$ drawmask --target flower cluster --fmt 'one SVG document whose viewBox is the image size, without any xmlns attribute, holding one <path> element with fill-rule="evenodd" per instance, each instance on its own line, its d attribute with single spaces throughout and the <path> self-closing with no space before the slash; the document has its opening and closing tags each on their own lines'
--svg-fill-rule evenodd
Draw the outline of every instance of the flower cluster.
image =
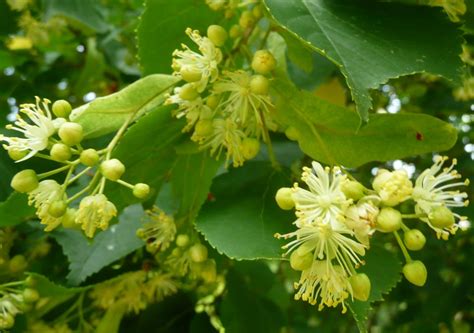
<svg viewBox="0 0 474 333">
<path fill-rule="evenodd" d="M 420 261 L 411 259 L 407 250 L 416 251 L 423 249 L 426 239 L 422 232 L 416 228 L 411 229 L 404 224 L 403 219 L 416 218 L 425 223 L 436 232 L 438 238 L 446 239 L 458 229 L 457 221 L 466 219 L 450 209 L 468 205 L 467 194 L 452 188 L 468 185 L 468 181 L 454 181 L 461 177 L 454 169 L 456 160 L 448 167 L 443 167 L 447 157 L 436 156 L 432 167 L 422 172 L 413 184 L 405 171 L 379 170 L 372 183 L 372 189 L 366 188 L 360 183 L 347 177 L 338 167 L 326 168 L 316 162 L 312 162 L 312 169 L 304 167 L 301 178 L 308 188 L 301 188 L 297 183 L 291 188 L 281 188 L 276 195 L 276 200 L 280 208 L 288 210 L 295 208 L 297 219 L 293 222 L 297 230 L 283 235 L 276 234 L 276 238 L 295 238 L 283 247 L 290 256 L 290 265 L 294 269 L 302 272 L 300 279 L 295 285 L 296 292 L 295 299 L 301 299 L 312 304 L 319 304 L 319 310 L 326 306 L 335 307 L 340 304 L 345 313 L 347 298 L 366 301 L 370 294 L 370 279 L 366 274 L 358 273 L 357 269 L 364 264 L 363 257 L 370 244 L 370 238 L 376 232 L 393 233 L 407 260 L 403 272 L 408 281 L 421 287 L 425 283 L 427 274 L 424 264 Z M 414 214 L 403 214 L 396 208 L 401 204 L 409 201 L 414 203 Z M 405 232 L 403 242 L 398 234 L 400 228 Z"/>
<path fill-rule="evenodd" d="M 175 88 L 173 92 L 167 99 L 166 104 L 177 104 L 176 117 L 186 119 L 185 131 L 192 131 L 191 139 L 199 144 L 201 149 L 208 149 L 213 157 L 219 158 L 224 153 L 226 157 L 226 166 L 231 162 L 235 166 L 240 166 L 247 160 L 254 158 L 260 150 L 260 138 L 269 143 L 268 130 L 277 128 L 271 117 L 272 103 L 269 94 L 270 76 L 276 65 L 275 57 L 267 50 L 259 50 L 247 61 L 248 69 L 231 70 L 230 64 L 234 61 L 235 54 L 242 51 L 240 40 L 248 37 L 261 14 L 244 11 L 252 17 L 252 21 L 242 23 L 228 33 L 223 27 L 214 24 L 208 27 L 207 36 L 202 36 L 198 31 L 187 28 L 186 33 L 197 47 L 198 52 L 183 44 L 181 50 L 175 50 L 172 66 L 175 75 L 186 81 L 183 85 Z M 224 9 L 233 11 L 248 4 L 208 1 L 210 7 L 217 10 Z M 234 46 L 229 49 L 230 45 L 227 41 L 229 33 L 234 40 Z M 226 47 L 229 52 L 222 52 Z"/>
<path fill-rule="evenodd" d="M 431 6 L 440 7 L 442 7 L 447 14 L 448 14 L 449 18 L 452 22 L 459 22 L 460 20 L 459 16 L 463 16 L 466 13 L 467 7 L 464 0 L 429 0 L 428 4 Z"/>
<path fill-rule="evenodd" d="M 71 105 L 67 101 L 61 100 L 56 101 L 50 110 L 51 101 L 36 97 L 36 104 L 23 104 L 15 122 L 6 126 L 9 130 L 19 132 L 21 137 L 0 135 L 0 141 L 6 142 L 2 147 L 7 150 L 10 157 L 18 163 L 34 157 L 50 160 L 60 164 L 58 168 L 38 175 L 34 170 L 29 169 L 21 171 L 12 178 L 11 185 L 16 191 L 28 194 L 30 204 L 36 208 L 36 214 L 41 223 L 45 225 L 45 231 L 50 231 L 60 226 L 69 227 L 79 226 L 88 237 L 93 237 L 97 228 L 104 230 L 108 227 L 110 220 L 117 215 L 117 210 L 114 204 L 108 200 L 104 193 L 106 181 L 112 181 L 129 188 L 137 198 L 143 199 L 148 196 L 150 189 L 147 184 L 140 183 L 133 185 L 120 179 L 125 172 L 125 166 L 117 159 L 111 158 L 111 153 L 116 143 L 120 137 L 116 136 L 106 148 L 98 150 L 91 148 L 85 149 L 81 144 L 84 138 L 83 128 L 80 124 L 69 119 L 72 109 Z M 83 176 L 90 178 L 87 186 L 69 196 L 66 191 Z M 49 178 L 63 172 L 67 173 L 61 184 L 55 179 Z"/>
</svg>

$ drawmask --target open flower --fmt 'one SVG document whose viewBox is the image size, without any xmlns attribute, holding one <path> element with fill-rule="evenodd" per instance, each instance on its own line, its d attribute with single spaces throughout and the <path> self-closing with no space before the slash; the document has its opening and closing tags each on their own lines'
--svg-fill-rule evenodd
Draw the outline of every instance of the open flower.
<svg viewBox="0 0 474 333">
<path fill-rule="evenodd" d="M 321 222 L 326 224 L 343 219 L 345 210 L 352 201 L 346 198 L 340 187 L 340 183 L 347 177 L 341 174 L 339 168 L 335 167 L 332 170 L 328 167 L 324 168 L 317 162 L 312 162 L 312 169 L 304 167 L 301 179 L 308 185 L 309 190 L 304 189 L 295 184 L 293 190 L 292 198 L 295 203 L 297 219 L 296 224 L 299 227 L 306 224 L 319 223 Z"/>
<path fill-rule="evenodd" d="M 345 225 L 351 230 L 353 231 L 355 236 L 358 241 L 366 246 L 369 246 L 369 238 L 375 231 L 375 223 L 379 212 L 379 208 L 370 200 L 366 200 L 362 198 L 357 205 L 352 205 L 347 209 L 345 214 L 346 218 L 344 221 Z"/>
<path fill-rule="evenodd" d="M 88 196 L 83 198 L 80 203 L 75 222 L 81 225 L 82 229 L 88 237 L 93 237 L 97 227 L 103 230 L 107 229 L 109 223 L 112 218 L 117 215 L 117 210 L 114 204 L 109 201 L 105 195 L 101 194 L 95 194 L 97 195 Z"/>
<path fill-rule="evenodd" d="M 47 148 L 49 139 L 56 131 L 55 125 L 50 111 L 48 105 L 51 102 L 47 99 L 42 100 L 38 97 L 36 97 L 36 104 L 24 104 L 20 106 L 21 108 L 14 125 L 7 125 L 6 128 L 17 131 L 23 134 L 24 138 L 14 137 L 9 137 L 0 135 L 0 141 L 5 141 L 8 145 L 2 146 L 7 150 L 14 150 L 24 152 L 28 152 L 25 157 L 24 157 L 17 162 L 23 161 L 30 158 L 40 151 L 41 151 Z M 22 118 L 22 114 L 27 116 L 29 121 L 26 121 Z"/>
<path fill-rule="evenodd" d="M 51 231 L 57 227 L 61 224 L 63 220 L 63 216 L 57 217 L 50 214 L 50 208 L 52 203 L 66 200 L 66 195 L 64 191 L 63 187 L 54 180 L 42 180 L 36 189 L 29 193 L 29 204 L 34 206 L 37 210 L 36 214 L 40 220 L 41 224 L 47 225 L 43 231 Z"/>
<path fill-rule="evenodd" d="M 143 227 L 137 230 L 137 235 L 147 243 L 147 249 L 150 249 L 152 253 L 159 250 L 163 251 L 166 250 L 174 239 L 176 232 L 176 226 L 172 216 L 169 216 L 155 206 L 153 209 L 146 212 L 146 221 Z"/>
<path fill-rule="evenodd" d="M 209 38 L 201 36 L 198 31 L 187 27 L 186 33 L 198 47 L 201 53 L 194 52 L 187 46 L 183 44 L 182 45 L 183 50 L 175 50 L 173 53 L 174 58 L 173 63 L 174 74 L 181 76 L 183 70 L 195 72 L 200 74 L 200 78 L 195 83 L 195 87 L 198 92 L 204 91 L 208 83 L 216 80 L 219 74 L 217 66 L 222 60 L 222 53 L 220 49 L 216 47 Z"/>
</svg>

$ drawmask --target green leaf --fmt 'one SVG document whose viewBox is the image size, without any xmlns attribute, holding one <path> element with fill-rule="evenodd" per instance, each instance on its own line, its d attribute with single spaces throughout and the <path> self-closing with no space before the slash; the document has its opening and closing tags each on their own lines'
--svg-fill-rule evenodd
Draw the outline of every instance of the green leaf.
<svg viewBox="0 0 474 333">
<path fill-rule="evenodd" d="M 371 107 L 370 89 L 374 89 L 389 79 L 419 72 L 428 72 L 443 76 L 450 80 L 458 80 L 462 63 L 459 57 L 462 40 L 460 31 L 437 9 L 427 7 L 409 6 L 393 3 L 382 3 L 368 1 L 300 0 L 290 1 L 284 0 L 264 0 L 270 12 L 282 27 L 300 38 L 301 42 L 327 57 L 340 67 L 346 79 L 362 120 L 368 121 L 368 111 Z"/>
<path fill-rule="evenodd" d="M 193 154 L 189 154 L 179 155 L 171 175 L 171 182 L 175 199 L 179 202 L 179 206 L 177 214 L 178 218 L 184 218 L 190 221 L 194 220 L 199 210 L 206 199 L 210 189 L 212 181 L 219 167 L 222 163 L 209 155 L 209 151 Z"/>
<path fill-rule="evenodd" d="M 196 227 L 204 236 L 210 244 L 220 252 L 231 258 L 242 259 L 273 259 L 281 257 L 281 243 L 272 236 L 277 232 L 286 232 L 294 218 L 292 214 L 281 210 L 275 202 L 274 196 L 279 187 L 291 185 L 288 173 L 275 171 L 267 162 L 249 162 L 243 167 L 231 170 L 227 173 L 216 178 L 211 188 L 211 192 L 215 200 L 206 203 L 201 210 L 197 218 Z"/>
<path fill-rule="evenodd" d="M 102 33 L 108 30 L 108 27 L 104 19 L 101 6 L 99 2 L 92 0 L 43 0 L 45 16 L 46 21 L 47 20 L 56 15 L 60 15 L 65 17 L 78 26 L 78 27 Z"/>
<path fill-rule="evenodd" d="M 176 120 L 171 115 L 172 106 L 162 106 L 146 115 L 142 118 L 126 132 L 124 136 L 119 143 L 112 156 L 122 161 L 127 168 L 123 178 L 127 182 L 134 184 L 141 182 L 149 185 L 157 193 L 175 163 L 177 156 L 174 148 L 177 142 L 182 139 L 182 132 L 181 131 L 184 126 L 183 120 Z M 119 209 L 139 201 L 132 194 L 131 190 L 115 183 L 110 183 L 106 188 L 108 197 L 116 204 Z"/>
<path fill-rule="evenodd" d="M 136 231 L 141 225 L 140 220 L 144 213 L 140 205 L 134 205 L 124 210 L 119 219 L 119 223 L 111 226 L 105 231 L 99 234 L 90 242 L 86 238 L 81 231 L 66 229 L 62 229 L 52 232 L 51 234 L 61 246 L 70 263 L 69 267 L 70 271 L 67 277 L 68 283 L 72 285 L 78 285 L 91 275 L 99 271 L 106 266 L 116 261 L 134 251 L 144 245 L 142 240 L 135 236 Z"/>
<path fill-rule="evenodd" d="M 157 74 L 145 77 L 135 82 L 118 92 L 107 96 L 98 98 L 91 102 L 73 110 L 71 114 L 71 120 L 82 125 L 84 130 L 84 134 L 86 138 L 95 138 L 114 131 L 120 128 L 127 119 L 132 116 L 136 119 L 163 103 L 166 94 L 179 79 L 173 76 Z"/>
<path fill-rule="evenodd" d="M 205 2 L 200 0 L 175 0 L 171 1 L 165 0 L 146 0 L 145 7 L 138 30 L 138 51 L 140 62 L 144 75 L 155 73 L 171 73 L 172 54 L 174 50 L 180 48 L 181 42 L 190 46 L 194 44 L 185 33 L 186 28 L 190 27 L 194 30 L 199 30 L 204 36 L 208 26 L 216 22 L 217 14 L 209 9 Z"/>
<path fill-rule="evenodd" d="M 34 216 L 35 212 L 35 208 L 28 206 L 28 199 L 26 194 L 22 194 L 17 192 L 13 192 L 6 201 L 0 203 L 0 227 L 14 226 L 21 223 L 26 221 L 30 218 Z"/>
<path fill-rule="evenodd" d="M 103 73 L 106 67 L 105 59 L 102 53 L 98 50 L 97 46 L 97 42 L 95 38 L 89 38 L 87 41 L 87 51 L 84 65 L 76 82 L 73 89 L 74 93 L 78 96 L 82 96 L 86 94 L 95 83 L 102 79 Z"/>
<path fill-rule="evenodd" d="M 454 127 L 447 123 L 429 115 L 404 113 L 396 114 L 379 114 L 371 115 L 369 124 L 359 130 L 359 119 L 356 113 L 348 109 L 340 107 L 319 99 L 309 92 L 299 91 L 288 82 L 275 81 L 273 85 L 277 97 L 275 117 L 282 125 L 294 127 L 298 133 L 298 141 L 301 149 L 312 158 L 330 164 L 339 164 L 349 167 L 356 167 L 371 161 L 387 161 L 430 152 L 447 150 L 455 144 L 457 137 L 457 133 Z"/>
<path fill-rule="evenodd" d="M 359 269 L 358 272 L 365 273 L 370 278 L 371 284 L 371 293 L 367 302 L 355 301 L 349 304 L 349 307 L 355 319 L 360 332 L 367 332 L 367 320 L 371 307 L 370 308 L 371 303 L 378 301 L 382 301 L 384 294 L 388 294 L 396 285 L 400 281 L 402 266 L 397 256 L 393 253 L 380 246 L 372 246 L 364 258 L 366 264 Z"/>
</svg>

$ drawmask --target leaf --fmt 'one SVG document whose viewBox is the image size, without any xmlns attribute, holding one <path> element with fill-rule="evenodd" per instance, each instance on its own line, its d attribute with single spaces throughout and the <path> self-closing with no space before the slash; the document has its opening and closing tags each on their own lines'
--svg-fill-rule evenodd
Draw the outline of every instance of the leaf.
<svg viewBox="0 0 474 333">
<path fill-rule="evenodd" d="M 166 94 L 179 79 L 173 76 L 157 74 L 148 76 L 136 81 L 120 91 L 116 93 L 103 97 L 98 98 L 91 102 L 73 110 L 70 117 L 72 121 L 82 124 L 84 131 L 85 138 L 95 138 L 114 131 L 120 128 L 125 121 L 131 116 L 136 119 L 163 103 Z"/>
<path fill-rule="evenodd" d="M 135 236 L 136 231 L 141 225 L 140 220 L 144 213 L 140 205 L 134 205 L 124 210 L 119 219 L 119 223 L 110 227 L 106 231 L 99 233 L 90 243 L 82 233 L 76 230 L 61 229 L 53 232 L 51 234 L 61 246 L 70 263 L 69 267 L 70 271 L 67 278 L 69 284 L 76 286 L 83 282 L 86 278 L 99 271 L 106 266 L 116 261 L 143 246 L 144 242 Z"/>
<path fill-rule="evenodd" d="M 112 156 L 122 161 L 126 167 L 126 171 L 123 178 L 126 181 L 133 184 L 141 182 L 146 183 L 157 193 L 161 185 L 170 172 L 176 160 L 177 156 L 174 148 L 177 142 L 182 139 L 182 129 L 184 125 L 183 121 L 172 118 L 171 114 L 172 106 L 162 106 L 146 115 L 142 118 L 126 132 L 116 148 L 113 152 Z M 106 187 L 108 197 L 116 204 L 119 209 L 139 201 L 133 195 L 131 190 L 115 183 L 112 183 Z"/>
<path fill-rule="evenodd" d="M 210 244 L 220 252 L 234 259 L 273 259 L 281 257 L 281 243 L 272 236 L 277 232 L 283 232 L 288 229 L 293 219 L 292 214 L 281 210 L 277 205 L 274 198 L 276 192 L 280 187 L 290 185 L 289 173 L 276 171 L 266 162 L 249 162 L 243 167 L 231 170 L 215 179 L 210 191 L 215 200 L 206 203 L 201 210 L 196 221 L 196 227 L 204 236 Z"/>
<path fill-rule="evenodd" d="M 140 63 L 142 67 L 144 75 L 155 73 L 171 73 L 172 54 L 174 50 L 179 48 L 182 42 L 190 46 L 194 44 L 185 33 L 186 28 L 190 27 L 194 30 L 198 30 L 205 35 L 207 27 L 216 21 L 217 14 L 209 9 L 205 2 L 200 0 L 175 0 L 171 1 L 165 0 L 146 0 L 145 5 L 145 10 L 141 18 L 140 24 L 138 28 L 138 52 Z"/>
<path fill-rule="evenodd" d="M 454 81 L 458 80 L 461 72 L 462 63 L 458 55 L 461 53 L 461 32 L 437 9 L 427 7 L 409 6 L 393 3 L 382 3 L 371 1 L 300 0 L 290 1 L 282 0 L 264 0 L 270 12 L 282 27 L 300 38 L 301 42 L 327 57 L 339 66 L 346 79 L 361 118 L 365 122 L 369 120 L 368 111 L 371 107 L 370 89 L 374 89 L 389 79 L 419 72 L 428 72 L 440 75 Z"/>
<path fill-rule="evenodd" d="M 85 59 L 85 63 L 75 84 L 73 90 L 76 95 L 81 96 L 85 95 L 89 91 L 91 86 L 92 86 L 100 80 L 101 80 L 106 66 L 105 60 L 103 54 L 98 50 L 97 46 L 97 42 L 95 38 L 88 38 L 87 43 L 87 51 Z"/>
<path fill-rule="evenodd" d="M 387 250 L 381 246 L 372 246 L 365 257 L 366 264 L 359 269 L 358 272 L 365 273 L 370 278 L 371 284 L 371 293 L 367 302 L 355 301 L 349 304 L 349 307 L 355 319 L 360 332 L 366 332 L 367 330 L 366 325 L 371 303 L 383 300 L 383 295 L 389 293 L 401 279 L 401 274 L 402 266 L 399 260 L 395 254 Z"/>
<path fill-rule="evenodd" d="M 330 164 L 339 164 L 349 167 L 356 167 L 371 161 L 387 161 L 430 152 L 447 150 L 455 144 L 457 137 L 457 133 L 454 127 L 447 123 L 429 115 L 404 113 L 394 114 L 379 114 L 371 115 L 369 124 L 359 130 L 359 119 L 356 113 L 348 109 L 336 106 L 320 99 L 310 93 L 298 90 L 288 82 L 276 81 L 272 84 L 277 96 L 276 109 L 274 115 L 277 121 L 284 125 L 294 127 L 298 133 L 298 141 L 301 149 L 312 158 Z"/>
<path fill-rule="evenodd" d="M 209 151 L 194 154 L 189 154 L 179 155 L 175 165 L 172 170 L 171 181 L 175 200 L 180 203 L 179 208 L 177 213 L 177 217 L 183 217 L 190 221 L 194 220 L 199 210 L 206 199 L 210 189 L 212 181 L 218 169 L 222 163 L 209 155 Z"/>
<path fill-rule="evenodd" d="M 35 215 L 35 208 L 28 206 L 28 199 L 26 194 L 22 194 L 17 192 L 12 192 L 6 201 L 0 203 L 0 227 L 14 226 L 21 223 L 26 221 Z"/>
<path fill-rule="evenodd" d="M 66 1 L 62 0 L 43 0 L 45 17 L 45 20 L 49 20 L 52 16 L 59 15 L 64 16 L 80 27 L 97 32 L 102 33 L 108 30 L 108 27 L 104 19 L 101 9 L 102 9 L 99 2 L 92 0 L 70 0 Z"/>
</svg>

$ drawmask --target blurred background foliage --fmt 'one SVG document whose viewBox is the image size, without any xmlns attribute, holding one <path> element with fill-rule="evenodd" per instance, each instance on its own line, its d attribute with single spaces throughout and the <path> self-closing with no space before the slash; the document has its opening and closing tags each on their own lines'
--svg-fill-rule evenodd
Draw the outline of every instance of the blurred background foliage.
<svg viewBox="0 0 474 333">
<path fill-rule="evenodd" d="M 0 0 L 0 126 L 13 120 L 19 104 L 33 101 L 34 95 L 52 99 L 66 99 L 76 106 L 116 91 L 139 78 L 141 74 L 137 52 L 136 31 L 143 8 L 143 0 Z M 429 271 L 428 283 L 422 289 L 406 283 L 399 283 L 383 302 L 375 304 L 369 322 L 370 332 L 439 332 L 468 333 L 474 330 L 474 230 L 468 226 L 466 230 L 458 232 L 449 242 L 439 241 L 429 237 L 426 249 L 417 256 L 426 263 Z M 291 301 L 291 280 L 293 272 L 286 266 L 270 262 L 228 262 L 223 257 L 218 264 L 229 268 L 227 297 L 219 305 L 219 313 L 229 332 L 242 332 L 248 328 L 247 322 L 255 322 L 254 332 L 272 331 L 283 325 L 282 332 L 356 332 L 357 328 L 352 317 L 331 309 L 320 312 L 309 304 Z M 462 175 L 474 181 L 474 98 L 471 70 L 474 65 L 474 38 L 472 26 L 466 25 L 463 59 L 466 64 L 463 86 L 458 86 L 439 78 L 423 74 L 403 77 L 388 82 L 372 93 L 375 112 L 402 112 L 427 113 L 454 124 L 459 134 L 457 143 L 450 151 L 442 153 L 458 159 L 458 169 Z M 146 309 L 136 317 L 125 317 L 120 332 L 209 332 L 213 330 L 204 314 L 194 314 L 193 293 L 180 293 Z M 295 57 L 288 51 L 288 71 L 299 87 L 315 92 L 319 97 L 339 105 L 351 105 L 349 91 L 342 76 L 332 64 L 317 54 L 309 54 L 312 61 L 304 70 L 294 62 Z M 12 253 L 25 253 L 31 263 L 30 270 L 42 273 L 59 282 L 63 282 L 67 272 L 67 261 L 57 243 L 29 225 L 24 225 L 13 231 L 19 234 Z M 369 176 L 381 167 L 403 168 L 413 175 L 432 164 L 432 154 L 384 163 L 373 162 L 354 170 L 354 176 L 367 184 L 371 182 Z M 9 180 L 17 169 L 2 149 L 0 155 L 0 201 L 6 200 L 10 193 Z M 89 279 L 90 283 L 104 280 L 117 273 L 126 262 L 129 267 L 138 266 L 131 258 L 124 258 L 122 262 L 106 269 Z M 462 213 L 474 221 L 474 209 L 472 205 Z M 295 146 L 283 149 L 283 156 L 295 157 L 291 151 Z M 468 192 L 473 198 L 473 189 L 470 185 Z M 467 16 L 473 14 L 471 4 Z"/>
</svg>

